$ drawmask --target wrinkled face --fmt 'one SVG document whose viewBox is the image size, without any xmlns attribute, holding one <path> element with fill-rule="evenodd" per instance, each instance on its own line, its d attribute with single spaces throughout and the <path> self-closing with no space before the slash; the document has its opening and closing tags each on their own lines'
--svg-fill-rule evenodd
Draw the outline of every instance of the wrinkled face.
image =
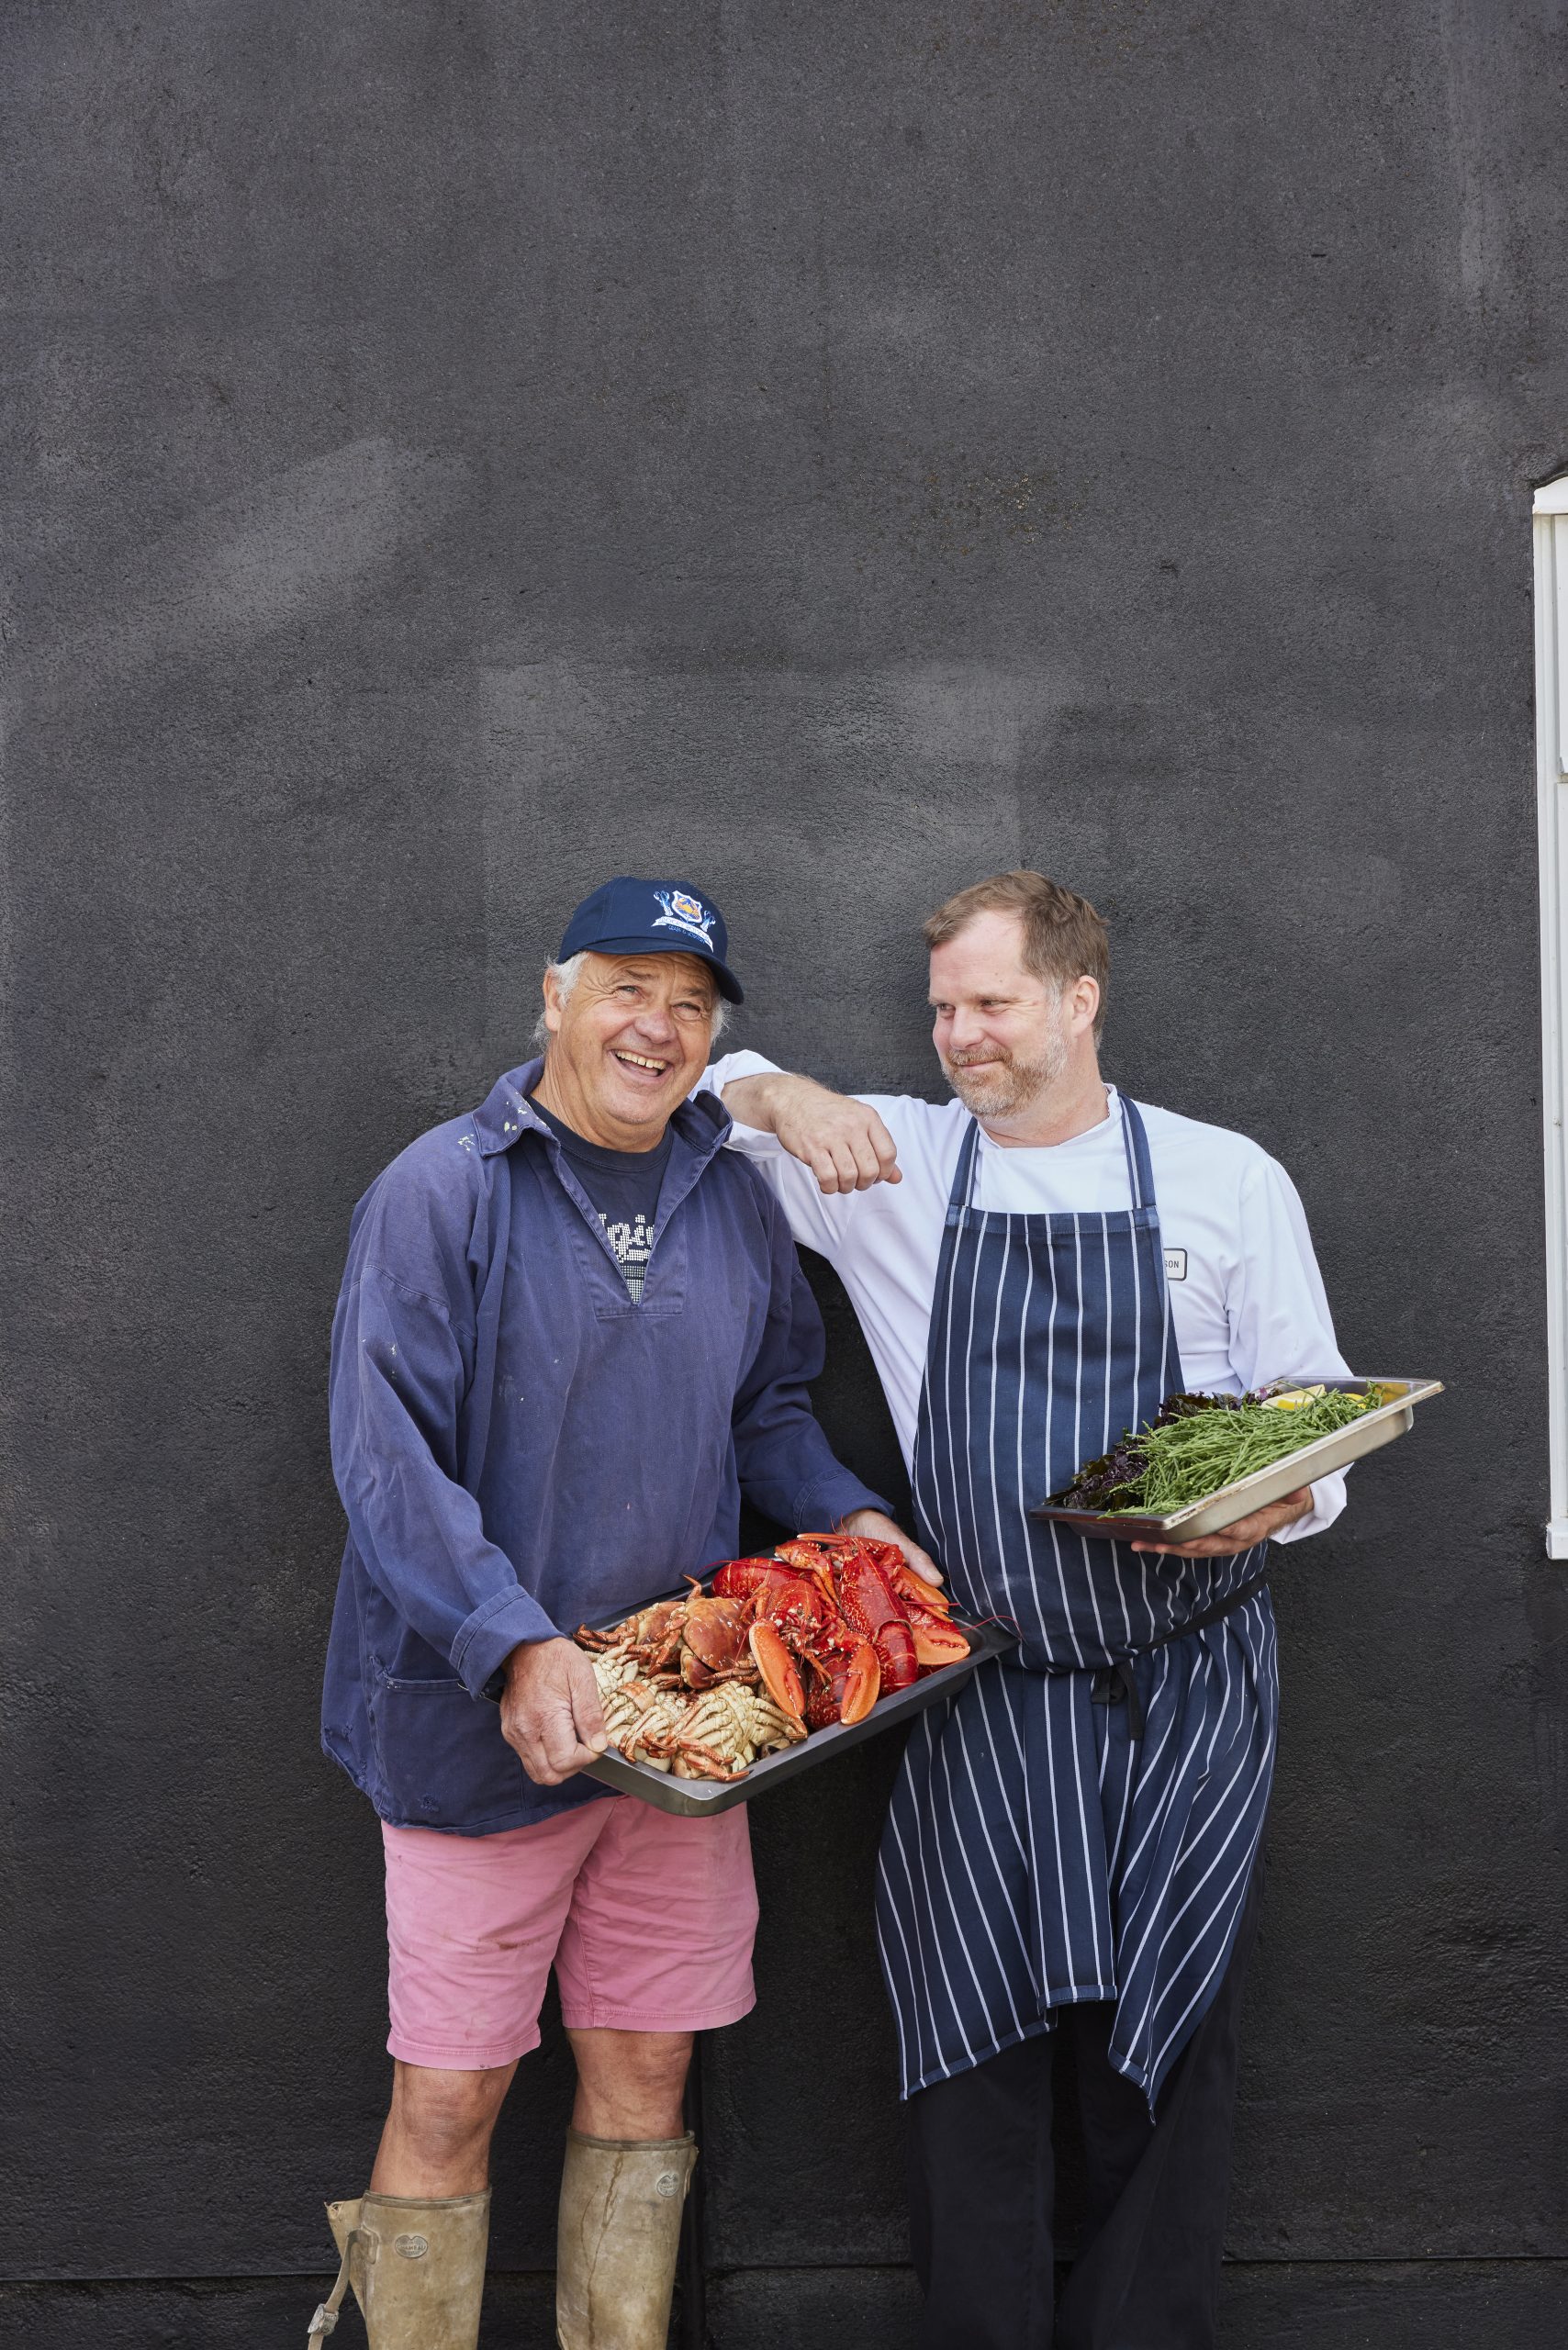
<svg viewBox="0 0 1568 2350">
<path fill-rule="evenodd" d="M 1023 965 L 1023 926 L 1017 915 L 993 911 L 976 916 L 957 936 L 931 952 L 930 994 L 934 1013 L 934 1041 L 948 1082 L 976 1117 L 1011 1117 L 1060 1079 L 1071 1058 L 1075 1039 L 1092 1027 L 1097 994 L 1091 980 L 1077 984 L 1092 991 L 1086 1022 L 1073 990 L 1036 977 Z"/>
<path fill-rule="evenodd" d="M 715 997 L 712 977 L 694 957 L 666 953 L 618 956 L 590 953 L 564 1003 L 551 977 L 545 979 L 545 1018 L 552 1078 L 566 1096 L 588 1111 L 603 1131 L 643 1130 L 655 1143 L 674 1109 L 700 1080 L 709 1057 Z"/>
</svg>

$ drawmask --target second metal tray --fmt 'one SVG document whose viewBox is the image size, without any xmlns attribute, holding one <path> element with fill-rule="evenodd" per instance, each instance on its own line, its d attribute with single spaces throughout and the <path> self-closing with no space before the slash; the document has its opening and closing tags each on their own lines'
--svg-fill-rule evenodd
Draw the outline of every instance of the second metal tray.
<svg viewBox="0 0 1568 2350">
<path fill-rule="evenodd" d="M 1032 1517 L 1058 1522 L 1074 1532 L 1123 1541 L 1187 1542 L 1218 1531 L 1253 1512 L 1385 1445 L 1411 1428 L 1415 1405 L 1442 1392 L 1442 1382 L 1416 1379 L 1378 1379 L 1305 1375 L 1271 1382 L 1274 1390 L 1316 1383 L 1335 1390 L 1380 1389 L 1384 1401 L 1353 1423 L 1173 1514 L 1162 1516 L 1087 1511 L 1047 1501 L 1029 1511 Z"/>
<path fill-rule="evenodd" d="M 631 1761 L 612 1748 L 583 1772 L 621 1793 L 633 1795 L 664 1811 L 681 1816 L 711 1817 L 767 1792 L 801 1772 L 831 1760 L 859 1742 L 908 1721 L 918 1711 L 947 1695 L 966 1680 L 980 1664 L 1015 1647 L 1018 1636 L 1011 1628 L 992 1623 L 978 1627 L 956 1617 L 954 1621 L 971 1641 L 969 1658 L 939 1668 L 905 1689 L 880 1698 L 862 1722 L 813 1730 L 804 1741 L 756 1762 L 743 1780 L 725 1782 L 678 1779 L 644 1762 Z M 599 1626 L 622 1621 L 632 1610 L 622 1607 L 598 1620 Z M 667 1592 L 652 1595 L 644 1605 L 684 1594 Z"/>
</svg>

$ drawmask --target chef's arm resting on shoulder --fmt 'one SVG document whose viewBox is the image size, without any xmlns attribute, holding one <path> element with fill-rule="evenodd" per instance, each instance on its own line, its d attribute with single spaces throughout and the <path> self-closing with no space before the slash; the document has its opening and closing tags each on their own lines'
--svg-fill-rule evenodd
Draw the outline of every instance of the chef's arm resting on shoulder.
<svg viewBox="0 0 1568 2350">
<path fill-rule="evenodd" d="M 758 1199 L 767 1223 L 771 1276 L 769 1308 L 759 1345 L 734 1400 L 731 1422 L 738 1479 L 746 1499 L 768 1516 L 796 1531 L 852 1530 L 898 1543 L 910 1564 L 928 1581 L 941 1580 L 932 1561 L 894 1524 L 885 1500 L 838 1461 L 812 1410 L 809 1389 L 824 1366 L 825 1340 L 822 1319 L 797 1256 L 784 1211 L 769 1193 Z"/>
<path fill-rule="evenodd" d="M 879 1113 L 869 1103 L 835 1092 L 809 1077 L 779 1070 L 754 1054 L 730 1056 L 714 1075 L 734 1064 L 746 1064 L 744 1073 L 721 1078 L 719 1088 L 725 1107 L 739 1125 L 776 1136 L 784 1148 L 811 1170 L 823 1194 L 832 1195 L 868 1190 L 881 1181 L 895 1184 L 902 1181 L 894 1142 Z"/>
<path fill-rule="evenodd" d="M 471 1302 L 466 1329 L 461 1297 L 443 1299 L 408 1285 L 352 1252 L 334 1325 L 330 1395 L 333 1470 L 354 1545 L 367 1574 L 420 1636 L 450 1662 L 473 1695 L 499 1695 L 502 1729 L 534 1779 L 553 1785 L 603 1751 L 606 1741 L 593 1669 L 522 1585 L 510 1559 L 485 1535 L 478 1503 L 458 1479 L 459 1411 L 472 1369 Z M 425 1278 L 440 1281 L 439 1268 L 424 1267 Z"/>
</svg>

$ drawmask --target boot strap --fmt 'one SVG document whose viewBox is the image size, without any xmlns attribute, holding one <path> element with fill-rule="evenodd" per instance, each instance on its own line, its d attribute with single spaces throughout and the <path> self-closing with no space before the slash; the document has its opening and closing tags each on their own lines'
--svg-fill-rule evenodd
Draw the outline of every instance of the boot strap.
<svg viewBox="0 0 1568 2350">
<path fill-rule="evenodd" d="M 342 2305 L 349 2282 L 350 2257 L 359 2232 L 352 2230 L 344 2245 L 338 2276 L 327 2300 L 318 2305 L 310 2323 L 307 2339 L 307 2350 L 331 2333 L 337 2326 Z"/>
</svg>

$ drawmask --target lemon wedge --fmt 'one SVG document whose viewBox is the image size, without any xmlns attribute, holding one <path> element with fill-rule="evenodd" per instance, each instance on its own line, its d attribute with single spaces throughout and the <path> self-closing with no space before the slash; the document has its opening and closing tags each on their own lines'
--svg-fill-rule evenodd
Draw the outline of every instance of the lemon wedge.
<svg viewBox="0 0 1568 2350">
<path fill-rule="evenodd" d="M 1326 1386 L 1320 1382 L 1309 1387 L 1296 1388 L 1267 1399 L 1269 1407 L 1283 1410 L 1295 1410 L 1310 1404 L 1327 1393 Z"/>
</svg>

